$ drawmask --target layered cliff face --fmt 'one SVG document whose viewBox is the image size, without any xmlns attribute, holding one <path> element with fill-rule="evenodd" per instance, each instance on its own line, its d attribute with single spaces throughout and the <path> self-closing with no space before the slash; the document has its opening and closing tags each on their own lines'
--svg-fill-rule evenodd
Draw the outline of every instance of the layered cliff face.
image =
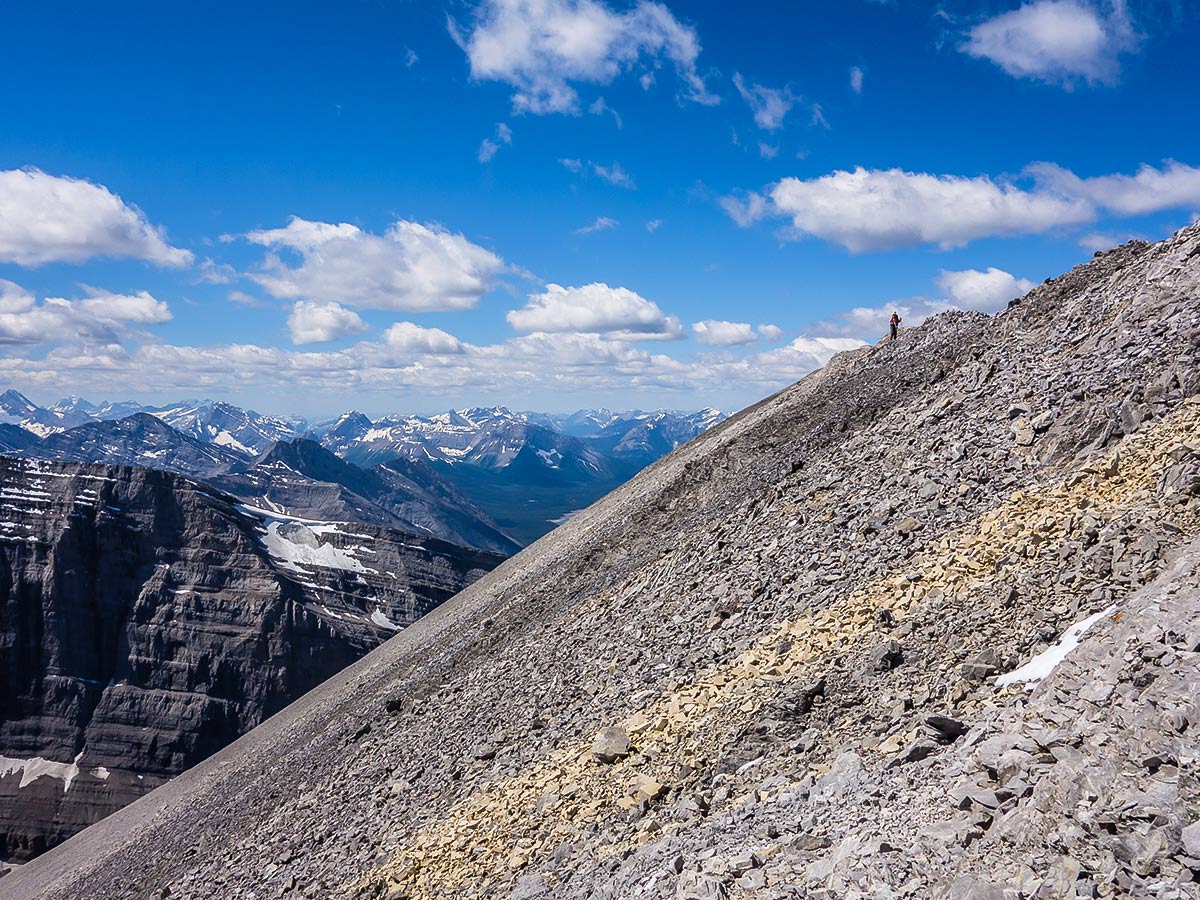
<svg viewBox="0 0 1200 900">
<path fill-rule="evenodd" d="M 0 457 L 0 858 L 28 859 L 207 757 L 473 581 L 504 558 L 381 527 L 300 520 L 254 509 L 181 476 L 144 469 Z"/>
<path fill-rule="evenodd" d="M 1200 584 L 1200 226 L 1158 245 L 1129 244 L 1038 288 L 1000 316 L 945 314 L 887 344 L 842 355 L 821 371 L 687 444 L 215 757 L 3 880 L 0 897 L 65 898 L 449 898 L 941 898 L 1198 897 L 1200 794 L 1191 768 L 1200 755 Z"/>
</svg>

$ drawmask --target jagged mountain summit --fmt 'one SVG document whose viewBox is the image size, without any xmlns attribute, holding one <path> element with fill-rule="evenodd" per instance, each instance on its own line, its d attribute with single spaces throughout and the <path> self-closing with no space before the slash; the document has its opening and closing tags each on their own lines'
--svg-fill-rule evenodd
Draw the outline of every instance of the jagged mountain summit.
<svg viewBox="0 0 1200 900">
<path fill-rule="evenodd" d="M 997 317 L 947 312 L 883 345 L 838 355 L 826 368 L 688 443 L 207 762 L 0 881 L 0 897 L 107 900 L 139 897 L 562 898 L 934 898 L 1197 897 L 1199 791 L 1189 767 L 1200 754 L 1200 583 L 1200 225 L 1157 245 L 1127 244 L 1040 286 Z"/>
<path fill-rule="evenodd" d="M 411 530 L 454 543 L 511 554 L 522 545 L 500 529 L 482 510 L 422 460 L 396 459 L 367 471 L 338 458 L 315 442 L 301 438 L 276 442 L 254 460 L 247 461 L 239 450 L 184 434 L 152 414 L 138 413 L 123 419 L 92 422 L 39 439 L 16 426 L 0 424 L 0 450 L 29 458 L 139 466 L 200 478 L 253 504 L 284 514 L 349 521 L 359 521 Z"/>
<path fill-rule="evenodd" d="M 28 859 L 148 791 L 224 746 L 499 564 L 504 557 L 392 528 L 295 518 L 245 505 L 198 482 L 156 470 L 0 457 L 0 859 Z"/>
<path fill-rule="evenodd" d="M 66 420 L 56 413 L 39 407 L 22 394 L 10 389 L 0 395 L 0 424 L 19 426 L 37 436 L 44 436 L 66 427 Z"/>
<path fill-rule="evenodd" d="M 724 419 L 724 414 L 711 409 L 692 414 L 670 411 L 614 413 L 608 410 L 583 410 L 564 416 L 512 411 L 504 407 L 453 410 L 433 416 L 392 416 L 373 421 L 360 413 L 348 413 L 333 422 L 313 428 L 325 446 L 352 462 L 368 464 L 401 456 L 451 464 L 470 464 L 499 470 L 512 463 L 526 446 L 542 451 L 547 468 L 557 468 L 562 459 L 599 469 L 606 464 L 595 452 L 609 453 L 625 433 L 640 427 L 660 425 L 674 437 L 674 442 L 664 442 L 664 453 Z"/>
<path fill-rule="evenodd" d="M 363 467 L 398 458 L 428 466 L 484 510 L 502 528 L 523 544 L 529 544 L 633 475 L 647 460 L 628 461 L 597 449 L 586 440 L 561 433 L 552 418 L 541 414 L 515 413 L 503 407 L 454 410 L 431 417 L 390 417 L 373 421 L 357 414 L 343 416 L 321 435 L 322 444 L 340 456 Z"/>
<path fill-rule="evenodd" d="M 245 410 L 228 403 L 217 401 L 205 401 L 200 403 L 186 403 L 153 410 L 154 415 L 183 434 L 245 454 L 256 455 L 264 452 L 277 442 L 291 440 L 304 430 L 306 423 L 304 419 L 288 419 L 266 416 L 251 410 Z"/>
</svg>

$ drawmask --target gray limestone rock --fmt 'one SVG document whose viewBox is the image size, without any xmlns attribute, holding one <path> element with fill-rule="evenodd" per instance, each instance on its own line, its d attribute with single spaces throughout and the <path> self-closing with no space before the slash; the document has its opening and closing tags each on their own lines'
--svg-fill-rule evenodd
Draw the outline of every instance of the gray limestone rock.
<svg viewBox="0 0 1200 900">
<path fill-rule="evenodd" d="M 601 729 L 594 739 L 591 746 L 591 754 L 598 761 L 602 763 L 613 763 L 628 756 L 632 751 L 629 737 L 623 729 L 613 726 L 607 726 Z"/>
</svg>

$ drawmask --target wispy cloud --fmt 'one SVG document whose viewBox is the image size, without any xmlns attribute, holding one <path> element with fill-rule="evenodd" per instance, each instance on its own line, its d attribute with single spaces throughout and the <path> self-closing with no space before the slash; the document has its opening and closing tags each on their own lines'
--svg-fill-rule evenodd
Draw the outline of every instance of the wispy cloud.
<svg viewBox="0 0 1200 900">
<path fill-rule="evenodd" d="M 756 124 L 763 129 L 773 131 L 781 127 L 787 114 L 797 101 L 789 88 L 772 88 L 759 84 L 746 82 L 740 73 L 734 73 L 733 82 L 738 92 L 750 107 Z"/>
<path fill-rule="evenodd" d="M 627 189 L 636 189 L 636 184 L 632 177 L 623 169 L 619 163 L 615 162 L 609 166 L 605 166 L 595 163 L 591 164 L 595 174 L 610 184 Z"/>
<path fill-rule="evenodd" d="M 593 233 L 615 229 L 619 226 L 619 222 L 612 218 L 605 216 L 599 216 L 589 225 L 577 229 L 573 232 L 578 235 L 585 235 Z"/>
<path fill-rule="evenodd" d="M 512 141 L 512 130 L 506 123 L 500 122 L 496 126 L 493 138 L 485 138 L 481 143 L 477 155 L 479 162 L 486 163 L 492 160 L 502 145 L 510 145 Z"/>
<path fill-rule="evenodd" d="M 852 66 L 849 72 L 849 83 L 852 91 L 856 94 L 861 94 L 863 90 L 864 76 L 864 72 L 862 68 L 858 66 Z"/>
<path fill-rule="evenodd" d="M 589 112 L 594 115 L 598 115 L 611 114 L 618 129 L 623 129 L 623 121 L 620 115 L 616 110 L 609 106 L 605 98 L 602 96 L 596 99 L 589 107 Z"/>
</svg>

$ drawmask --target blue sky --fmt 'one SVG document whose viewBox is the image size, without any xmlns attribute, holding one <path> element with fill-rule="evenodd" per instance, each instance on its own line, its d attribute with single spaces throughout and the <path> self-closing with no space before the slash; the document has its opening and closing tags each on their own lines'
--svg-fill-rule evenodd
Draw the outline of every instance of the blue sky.
<svg viewBox="0 0 1200 900">
<path fill-rule="evenodd" d="M 278 413 L 417 412 L 490 402 L 556 411 L 598 405 L 738 408 L 791 381 L 860 340 L 876 340 L 894 307 L 911 323 L 948 306 L 995 310 L 1030 286 L 1130 237 L 1160 238 L 1200 216 L 1195 7 L 1166 0 L 807 4 L 492 0 L 480 3 L 214 4 L 201 12 L 154 3 L 90 9 L 49 2 L 6 11 L 7 72 L 0 90 L 0 379 L 45 403 L 65 394 L 153 401 L 214 395 Z"/>
</svg>

